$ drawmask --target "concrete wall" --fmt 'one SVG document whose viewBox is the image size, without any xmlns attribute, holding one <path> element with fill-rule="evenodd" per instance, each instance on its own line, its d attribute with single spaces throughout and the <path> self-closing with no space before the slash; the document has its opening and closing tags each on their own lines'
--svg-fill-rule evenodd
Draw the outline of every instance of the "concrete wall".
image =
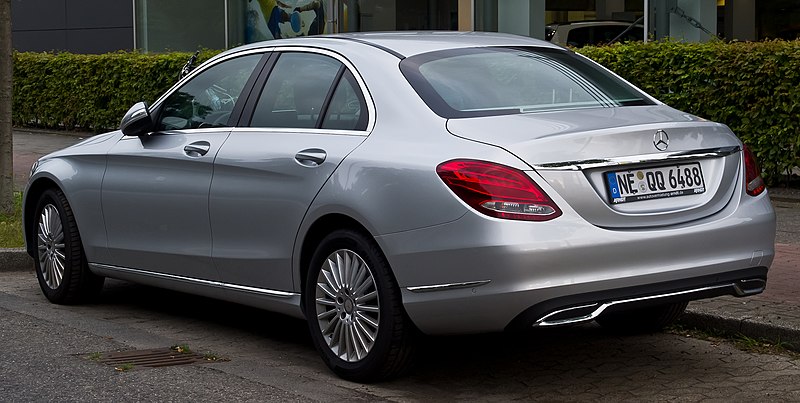
<svg viewBox="0 0 800 403">
<path fill-rule="evenodd" d="M 725 4 L 725 32 L 724 32 L 726 40 L 752 41 L 757 39 L 756 22 L 756 4 L 755 0 L 727 0 Z"/>
<path fill-rule="evenodd" d="M 678 40 L 689 42 L 706 42 L 715 39 L 714 33 L 716 32 L 717 18 L 716 0 L 677 0 L 677 7 L 683 10 L 687 16 L 692 17 L 704 27 L 712 33 L 711 35 L 696 27 L 692 26 L 690 22 L 685 18 L 680 17 L 677 13 L 673 13 L 670 16 L 669 36 Z"/>
<path fill-rule="evenodd" d="M 545 27 L 544 23 L 545 5 L 545 0 L 503 0 L 497 2 L 497 31 L 500 32 L 528 36 L 539 39 L 544 39 L 544 35 Z"/>
</svg>

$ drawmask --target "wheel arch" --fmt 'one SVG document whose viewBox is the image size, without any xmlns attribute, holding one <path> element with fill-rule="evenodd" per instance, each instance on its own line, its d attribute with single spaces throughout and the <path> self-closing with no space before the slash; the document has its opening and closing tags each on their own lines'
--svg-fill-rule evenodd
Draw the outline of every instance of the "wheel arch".
<svg viewBox="0 0 800 403">
<path fill-rule="evenodd" d="M 307 278 L 308 267 L 316 248 L 325 236 L 336 230 L 343 229 L 351 229 L 360 232 L 369 237 L 375 240 L 374 235 L 362 224 L 357 220 L 345 214 L 339 213 L 329 213 L 317 218 L 308 228 L 300 245 L 299 257 L 299 262 L 297 269 L 299 276 L 299 289 L 304 291 Z M 304 305 L 301 301 L 301 310 L 305 311 Z M 378 244 L 378 248 L 383 252 Z"/>
<path fill-rule="evenodd" d="M 34 258 L 35 246 L 35 241 L 34 237 L 35 232 L 33 227 L 35 220 L 35 209 L 42 194 L 49 189 L 58 189 L 64 191 L 57 181 L 47 176 L 43 176 L 36 179 L 29 184 L 25 192 L 23 203 L 23 238 L 25 242 L 27 253 Z M 69 197 L 65 192 L 64 194 L 69 203 Z"/>
</svg>

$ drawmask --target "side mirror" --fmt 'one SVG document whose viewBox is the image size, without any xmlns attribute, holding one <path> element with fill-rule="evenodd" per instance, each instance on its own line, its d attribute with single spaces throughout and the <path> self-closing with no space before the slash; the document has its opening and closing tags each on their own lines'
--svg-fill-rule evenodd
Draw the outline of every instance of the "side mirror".
<svg viewBox="0 0 800 403">
<path fill-rule="evenodd" d="M 147 105 L 143 102 L 139 102 L 130 108 L 121 121 L 120 125 L 120 129 L 124 135 L 131 136 L 138 136 L 146 134 L 152 131 L 153 123 L 151 115 Z"/>
</svg>

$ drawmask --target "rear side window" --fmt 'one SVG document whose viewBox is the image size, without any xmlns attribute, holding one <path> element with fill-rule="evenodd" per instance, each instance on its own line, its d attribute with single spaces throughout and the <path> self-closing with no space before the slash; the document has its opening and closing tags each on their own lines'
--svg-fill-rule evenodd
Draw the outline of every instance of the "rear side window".
<svg viewBox="0 0 800 403">
<path fill-rule="evenodd" d="M 262 127 L 316 128 L 323 106 L 334 83 L 341 74 L 342 65 L 339 61 L 327 56 L 311 53 L 297 53 L 282 53 L 271 72 L 258 101 L 251 122 L 252 127 Z"/>
<path fill-rule="evenodd" d="M 326 112 L 322 125 L 322 129 L 355 130 L 365 130 L 367 123 L 367 116 L 365 102 L 354 77 L 348 70 L 341 78 L 328 106 Z"/>
<path fill-rule="evenodd" d="M 404 59 L 401 63 L 401 71 L 432 110 L 442 117 L 451 118 L 526 113 L 555 110 L 653 104 L 646 96 L 623 81 L 570 52 L 553 49 L 527 48 L 468 48 L 427 53 Z"/>
<path fill-rule="evenodd" d="M 364 96 L 352 73 L 339 61 L 332 57 L 315 53 L 295 52 L 288 52 L 280 55 L 270 73 L 256 104 L 250 123 L 250 127 L 291 128 L 314 128 L 338 130 L 366 130 L 368 116 Z"/>
</svg>

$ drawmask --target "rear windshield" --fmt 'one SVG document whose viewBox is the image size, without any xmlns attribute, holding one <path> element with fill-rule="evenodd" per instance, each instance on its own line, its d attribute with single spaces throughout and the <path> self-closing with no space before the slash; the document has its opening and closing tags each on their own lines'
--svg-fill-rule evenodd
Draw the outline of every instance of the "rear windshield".
<svg viewBox="0 0 800 403">
<path fill-rule="evenodd" d="M 537 48 L 512 48 L 490 47 L 448 50 L 422 54 L 404 59 L 400 64 L 403 74 L 430 108 L 439 115 L 446 118 L 453 118 L 527 113 L 557 110 L 654 104 L 648 98 L 628 84 L 569 51 Z"/>
</svg>

